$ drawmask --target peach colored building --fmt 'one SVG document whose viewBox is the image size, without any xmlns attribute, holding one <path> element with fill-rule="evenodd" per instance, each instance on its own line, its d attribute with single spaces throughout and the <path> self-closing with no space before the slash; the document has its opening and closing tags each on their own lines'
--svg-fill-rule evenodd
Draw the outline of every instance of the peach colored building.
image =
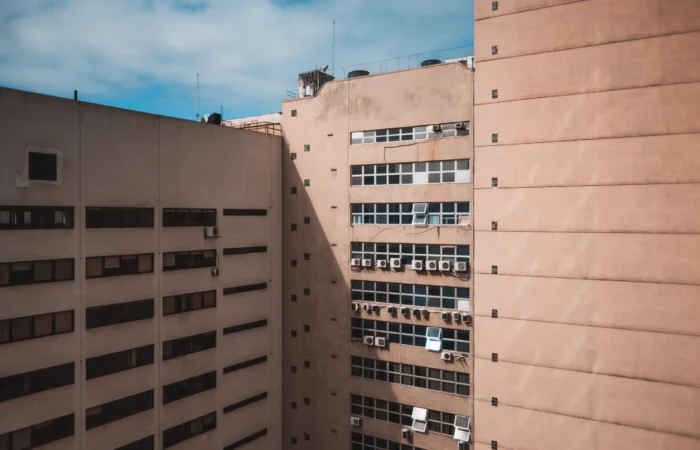
<svg viewBox="0 0 700 450">
<path fill-rule="evenodd" d="M 6 89 L 0 89 L 0 449 L 42 448 L 47 450 L 180 449 L 236 448 L 235 443 L 248 442 L 246 449 L 274 449 L 281 438 L 281 286 L 281 137 L 168 118 Z"/>
<path fill-rule="evenodd" d="M 700 215 L 697 210 L 700 199 L 700 3 L 696 0 L 475 0 L 476 21 L 475 134 L 475 265 L 475 340 L 474 449 L 494 448 L 551 450 L 570 449 L 700 449 Z"/>
</svg>

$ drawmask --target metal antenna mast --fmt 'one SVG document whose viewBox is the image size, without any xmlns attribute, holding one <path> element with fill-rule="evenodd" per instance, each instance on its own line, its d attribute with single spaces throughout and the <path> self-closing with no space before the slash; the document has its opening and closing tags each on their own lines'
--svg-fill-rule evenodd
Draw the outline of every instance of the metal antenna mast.
<svg viewBox="0 0 700 450">
<path fill-rule="evenodd" d="M 197 77 L 196 94 L 196 118 L 198 121 L 199 117 L 199 73 L 197 73 Z"/>
<path fill-rule="evenodd" d="M 332 68 L 331 72 L 334 76 L 335 75 L 334 68 L 335 68 L 334 64 L 335 46 L 335 20 L 333 20 L 333 31 L 332 50 Z"/>
</svg>

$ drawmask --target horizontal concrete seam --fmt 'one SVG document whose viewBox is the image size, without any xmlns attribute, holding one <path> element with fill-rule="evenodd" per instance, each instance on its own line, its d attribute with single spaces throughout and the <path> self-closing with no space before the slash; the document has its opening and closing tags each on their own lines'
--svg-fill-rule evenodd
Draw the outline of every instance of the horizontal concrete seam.
<svg viewBox="0 0 700 450">
<path fill-rule="evenodd" d="M 582 92 L 578 92 L 528 97 L 524 97 L 515 99 L 490 102 L 480 103 L 475 103 L 473 107 L 492 105 L 511 103 L 531 100 L 557 98 L 567 97 L 579 95 L 586 95 L 607 93 L 639 89 L 646 89 L 656 87 L 673 86 L 693 84 L 699 83 L 700 79 L 697 80 L 671 83 L 657 83 L 638 86 L 633 86 L 602 90 Z"/>
<path fill-rule="evenodd" d="M 630 380 L 643 381 L 647 382 L 665 384 L 673 386 L 683 387 L 696 389 L 700 389 L 700 385 L 695 385 L 679 383 L 654 379 L 628 376 L 618 374 L 602 372 L 594 372 L 583 370 L 537 364 L 521 362 L 504 359 L 499 354 L 498 362 L 493 364 L 508 363 L 518 365 L 536 367 L 577 373 L 581 373 L 605 376 Z M 480 359 L 488 362 L 492 362 L 492 357 L 482 357 L 474 355 L 474 360 Z"/>
<path fill-rule="evenodd" d="M 633 231 L 629 230 L 613 231 L 595 231 L 593 230 L 589 231 L 585 230 L 573 231 L 545 230 L 504 230 L 500 229 L 496 231 L 489 228 L 478 229 L 474 229 L 474 232 L 486 232 L 494 234 L 504 233 L 508 233 L 512 234 L 519 233 L 546 234 L 609 234 L 642 235 L 685 235 L 689 236 L 700 235 L 700 232 L 671 232 L 649 231 Z"/>
<path fill-rule="evenodd" d="M 590 1 L 588 0 L 574 0 L 569 2 L 555 5 L 550 5 L 516 11 L 511 13 L 500 14 L 488 17 L 484 17 L 480 19 L 475 19 L 476 23 L 477 22 L 485 20 L 514 15 L 517 14 L 526 13 L 532 11 L 536 11 L 540 10 L 545 9 L 560 7 L 584 1 Z"/>
<path fill-rule="evenodd" d="M 560 279 L 577 280 L 600 281 L 625 282 L 626 283 L 639 283 L 652 284 L 667 285 L 690 286 L 700 286 L 700 283 L 689 283 L 667 282 L 653 281 L 643 280 L 621 279 L 606 278 L 574 277 L 555 276 L 547 275 L 510 274 L 499 273 L 495 276 L 509 276 L 526 277 L 537 278 Z M 474 275 L 494 275 L 490 272 L 480 272 L 474 271 Z"/>
<path fill-rule="evenodd" d="M 505 320 L 521 321 L 541 323 L 566 325 L 590 328 L 595 328 L 615 330 L 635 332 L 656 334 L 660 334 L 676 336 L 695 337 L 700 337 L 700 333 L 695 334 L 691 333 L 671 332 L 655 330 L 649 330 L 621 327 L 617 327 L 571 322 L 562 322 L 523 318 L 511 317 L 503 316 L 499 309 L 498 317 L 494 318 L 489 314 L 475 314 L 475 317 L 480 317 L 498 320 L 504 319 Z"/>
<path fill-rule="evenodd" d="M 584 416 L 570 414 L 566 414 L 553 411 L 535 408 L 530 408 L 513 404 L 502 403 L 499 397 L 499 408 L 501 405 L 514 408 L 521 409 L 559 416 L 570 417 L 597 423 L 614 425 L 629 428 L 637 429 L 674 436 L 693 439 L 700 440 L 700 434 L 696 435 L 690 434 L 673 432 L 660 430 L 647 427 L 630 425 L 618 422 L 595 419 Z M 475 399 L 474 400 L 491 404 L 491 399 Z"/>
<path fill-rule="evenodd" d="M 626 42 L 632 42 L 650 39 L 690 34 L 700 32 L 700 28 L 693 30 L 689 30 L 658 35 L 640 37 L 636 38 L 616 40 L 594 44 L 567 47 L 553 50 L 519 54 L 521 55 L 506 56 L 498 58 L 491 58 L 480 60 L 476 60 L 476 63 L 484 63 L 488 62 L 525 57 L 537 55 L 561 52 L 573 50 L 581 48 L 600 47 L 600 46 L 613 45 Z"/>
<path fill-rule="evenodd" d="M 491 442 L 492 441 L 485 442 L 474 439 L 472 439 L 472 442 L 476 444 L 480 444 L 485 445 L 490 448 Z M 498 447 L 499 449 L 508 450 L 515 450 L 514 448 L 508 447 L 503 446 L 499 444 Z M 473 446 L 469 446 L 472 448 L 473 448 Z"/>
<path fill-rule="evenodd" d="M 504 143 L 496 145 L 475 145 L 475 148 L 482 148 L 505 147 L 523 145 L 545 144 L 552 143 L 580 142 L 591 141 L 610 140 L 632 138 L 663 137 L 664 136 L 676 136 L 687 135 L 692 136 L 700 134 L 700 131 L 695 131 L 691 132 L 667 133 L 638 134 L 636 135 L 611 136 L 568 139 L 545 141 L 534 141 L 510 143 Z"/>
<path fill-rule="evenodd" d="M 553 188 L 570 188 L 593 187 L 606 187 L 629 186 L 648 186 L 669 185 L 673 186 L 678 185 L 691 185 L 689 186 L 700 184 L 700 180 L 696 182 L 661 182 L 639 183 L 612 183 L 590 184 L 553 185 L 514 186 L 500 186 L 496 189 L 503 190 L 526 189 L 535 189 L 540 188 L 544 189 Z M 475 185 L 474 190 L 490 190 L 495 189 L 492 187 L 476 187 Z"/>
</svg>

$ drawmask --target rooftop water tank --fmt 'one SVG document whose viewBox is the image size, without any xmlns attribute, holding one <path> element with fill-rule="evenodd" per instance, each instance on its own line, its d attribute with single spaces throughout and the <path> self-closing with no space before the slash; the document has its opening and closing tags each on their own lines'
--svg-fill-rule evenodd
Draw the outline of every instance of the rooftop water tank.
<svg viewBox="0 0 700 450">
<path fill-rule="evenodd" d="M 421 65 L 422 66 L 424 67 L 432 65 L 441 64 L 442 62 L 441 60 L 435 59 L 427 59 L 422 62 Z"/>
<path fill-rule="evenodd" d="M 365 70 L 353 70 L 348 73 L 348 78 L 353 78 L 358 77 L 365 76 L 369 75 L 369 71 Z"/>
</svg>

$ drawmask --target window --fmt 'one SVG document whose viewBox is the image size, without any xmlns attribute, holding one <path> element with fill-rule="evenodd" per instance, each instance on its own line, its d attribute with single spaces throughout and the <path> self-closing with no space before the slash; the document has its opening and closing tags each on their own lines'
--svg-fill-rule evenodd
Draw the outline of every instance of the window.
<svg viewBox="0 0 700 450">
<path fill-rule="evenodd" d="M 53 419 L 25 428 L 0 435 L 0 449 L 4 450 L 31 449 L 74 435 L 74 428 L 75 420 L 74 413 Z"/>
<path fill-rule="evenodd" d="M 304 332 L 311 332 L 311 328 L 310 325 L 304 325 Z"/>
<path fill-rule="evenodd" d="M 310 224 L 310 218 L 309 216 L 305 216 L 304 219 L 304 224 Z"/>
<path fill-rule="evenodd" d="M 120 351 L 86 359 L 86 380 L 108 375 L 147 365 L 153 364 L 154 360 L 154 345 L 152 344 L 136 348 Z"/>
<path fill-rule="evenodd" d="M 492 51 L 492 55 L 498 55 L 498 46 L 493 46 L 491 47 Z"/>
<path fill-rule="evenodd" d="M 163 208 L 163 227 L 195 227 L 216 226 L 217 222 L 217 213 L 216 209 L 192 209 L 170 208 Z"/>
<path fill-rule="evenodd" d="M 304 183 L 303 181 L 304 186 L 308 187 L 309 185 L 310 187 L 310 179 L 304 179 Z"/>
<path fill-rule="evenodd" d="M 263 392 L 265 393 L 258 394 L 228 406 L 223 409 L 223 413 L 226 414 L 230 412 L 243 407 L 257 402 L 266 399 L 268 396 L 267 392 Z"/>
<path fill-rule="evenodd" d="M 371 281 L 351 280 L 351 300 L 356 301 L 368 301 L 382 303 L 387 303 L 399 306 L 443 308 L 448 309 L 456 309 L 460 301 L 468 300 L 470 296 L 470 288 L 463 287 L 433 286 L 414 284 L 379 282 Z"/>
<path fill-rule="evenodd" d="M 137 208 L 115 207 L 86 207 L 86 228 L 136 228 L 140 227 L 151 228 L 154 226 L 154 208 Z"/>
<path fill-rule="evenodd" d="M 154 317 L 154 299 L 143 300 L 112 304 L 103 306 L 91 307 L 86 309 L 86 329 L 96 328 L 134 321 L 149 319 Z"/>
<path fill-rule="evenodd" d="M 409 225 L 413 223 L 415 205 L 427 205 L 427 211 L 421 215 L 427 216 L 426 224 L 437 225 L 459 225 L 461 217 L 468 217 L 470 212 L 470 206 L 469 202 L 444 202 L 440 203 L 390 203 L 368 204 L 351 204 L 352 224 L 400 224 Z"/>
<path fill-rule="evenodd" d="M 411 185 L 457 183 L 470 183 L 470 160 L 464 159 L 462 160 L 455 160 L 399 163 L 351 166 L 351 186 L 396 185 Z"/>
<path fill-rule="evenodd" d="M 216 307 L 216 290 L 208 291 L 183 294 L 165 297 L 163 299 L 163 316 L 182 313 L 192 311 Z"/>
<path fill-rule="evenodd" d="M 224 450 L 233 450 L 241 447 L 245 445 L 266 435 L 267 433 L 267 428 L 265 428 L 233 443 L 225 447 L 224 446 Z"/>
<path fill-rule="evenodd" d="M 352 450 L 387 450 L 385 449 L 394 450 L 425 450 L 421 448 L 406 444 L 402 444 L 393 441 L 353 432 L 352 435 Z"/>
<path fill-rule="evenodd" d="M 34 284 L 52 282 L 74 280 L 74 259 L 64 259 L 33 261 L 11 262 L 0 263 L 0 287 L 7 286 Z"/>
<path fill-rule="evenodd" d="M 291 296 L 291 300 L 292 302 L 296 302 L 297 300 L 297 295 L 293 294 Z"/>
<path fill-rule="evenodd" d="M 230 327 L 224 328 L 223 333 L 225 335 L 245 331 L 261 327 L 264 327 L 268 325 L 267 319 L 262 319 L 264 320 L 260 320 L 248 323 Z"/>
<path fill-rule="evenodd" d="M 68 363 L 23 373 L 0 378 L 0 402 L 9 400 L 41 392 L 60 387 L 74 384 L 74 362 Z"/>
<path fill-rule="evenodd" d="M 437 130 L 433 129 L 433 125 L 408 127 L 365 131 L 352 132 L 350 137 L 351 141 L 351 145 L 368 144 L 405 141 L 422 140 L 439 138 L 443 137 L 466 136 L 470 135 L 470 122 L 453 122 L 439 125 Z"/>
<path fill-rule="evenodd" d="M 70 229 L 74 228 L 74 207 L 36 206 L 0 206 L 0 230 L 21 229 Z"/>
<path fill-rule="evenodd" d="M 291 115 L 292 117 L 296 117 L 297 115 L 297 111 L 298 110 L 295 109 L 291 110 Z"/>
<path fill-rule="evenodd" d="M 351 258 L 370 259 L 374 261 L 380 260 L 384 260 L 388 261 L 392 258 L 400 258 L 403 265 L 408 265 L 412 263 L 412 260 L 420 260 L 425 262 L 427 260 L 445 260 L 453 262 L 469 262 L 469 245 L 463 245 L 413 244 L 385 243 L 371 243 L 351 242 Z"/>
<path fill-rule="evenodd" d="M 267 209 L 223 209 L 223 216 L 267 216 Z"/>
<path fill-rule="evenodd" d="M 151 273 L 154 271 L 153 264 L 154 253 L 146 253 L 148 254 L 103 256 L 91 257 L 86 258 L 86 278 L 94 278 L 129 275 L 143 273 Z"/>
<path fill-rule="evenodd" d="M 304 147 L 304 152 L 310 152 L 310 144 L 305 144 Z"/>
<path fill-rule="evenodd" d="M 297 154 L 295 152 L 291 152 L 291 160 L 295 160 L 297 158 Z"/>
<path fill-rule="evenodd" d="M 497 99 L 498 97 L 498 90 L 496 89 L 491 91 L 492 99 Z"/>
<path fill-rule="evenodd" d="M 30 151 L 28 153 L 28 176 L 29 180 L 48 181 L 58 181 L 59 163 L 59 155 L 56 153 L 50 153 Z"/>
<path fill-rule="evenodd" d="M 498 141 L 498 134 L 492 134 L 492 143 L 497 143 Z"/>
<path fill-rule="evenodd" d="M 291 224 L 291 231 L 297 231 L 297 224 Z"/>
<path fill-rule="evenodd" d="M 167 252 L 163 253 L 163 271 L 169 271 L 189 269 L 209 267 L 215 267 L 217 263 L 217 259 L 216 250 L 192 250 L 194 251 L 172 252 Z"/>
<path fill-rule="evenodd" d="M 291 259 L 291 267 L 297 267 L 297 260 L 293 259 L 292 261 Z"/>
<path fill-rule="evenodd" d="M 297 192 L 297 188 L 295 187 L 291 187 L 291 194 L 296 194 Z"/>
<path fill-rule="evenodd" d="M 250 247 L 228 248 L 223 248 L 223 255 L 236 255 L 256 253 L 267 253 L 267 246 L 256 246 L 254 247 Z"/>
<path fill-rule="evenodd" d="M 163 342 L 163 360 L 166 360 L 202 351 L 216 347 L 216 331 L 211 331 L 213 332 L 204 333 L 171 340 Z"/>
<path fill-rule="evenodd" d="M 304 439 L 305 441 L 309 441 L 311 440 L 311 436 L 310 433 L 304 433 Z"/>
<path fill-rule="evenodd" d="M 352 415 L 388 422 L 399 424 L 404 426 L 411 427 L 413 423 L 413 414 L 414 406 L 352 394 L 351 397 L 351 411 Z M 440 434 L 444 434 L 452 437 L 454 433 L 454 422 L 455 414 L 431 410 L 427 410 L 427 426 L 428 430 Z M 415 408 L 419 410 L 423 408 Z"/>
<path fill-rule="evenodd" d="M 216 411 L 183 423 L 163 431 L 163 449 L 167 448 L 216 428 Z"/>
<path fill-rule="evenodd" d="M 255 284 L 234 287 L 224 288 L 223 291 L 223 295 L 229 295 L 247 292 L 267 289 L 267 283 L 259 283 Z"/>
<path fill-rule="evenodd" d="M 0 344 L 14 342 L 70 332 L 74 332 L 74 310 L 16 318 L 0 320 Z"/>
<path fill-rule="evenodd" d="M 87 409 L 85 413 L 86 417 L 86 431 L 93 428 L 154 408 L 154 390 L 149 390 L 144 392 L 126 397 Z"/>
<path fill-rule="evenodd" d="M 255 358 L 250 360 L 235 364 L 230 366 L 224 367 L 223 372 L 225 374 L 243 369 L 267 362 L 267 356 L 260 356 L 262 357 Z"/>
<path fill-rule="evenodd" d="M 381 381 L 456 394 L 466 396 L 470 396 L 470 375 L 466 373 L 425 367 L 360 357 L 351 356 L 351 372 L 352 376 L 373 380 Z"/>
<path fill-rule="evenodd" d="M 311 254 L 309 253 L 304 253 L 304 259 L 306 260 L 310 260 L 311 258 Z"/>
<path fill-rule="evenodd" d="M 499 2 L 497 1 L 493 1 L 492 4 L 492 11 L 497 11 L 499 6 Z"/>
<path fill-rule="evenodd" d="M 163 386 L 163 405 L 212 389 L 216 388 L 216 371 L 214 371 Z"/>
<path fill-rule="evenodd" d="M 310 369 L 311 367 L 311 362 L 309 361 L 304 361 L 304 366 L 306 369 Z"/>
<path fill-rule="evenodd" d="M 155 446 L 154 435 L 149 436 L 144 438 L 121 447 L 114 450 L 154 450 Z"/>
<path fill-rule="evenodd" d="M 311 294 L 311 289 L 309 288 L 304 288 L 304 295 L 306 296 L 310 296 Z"/>
<path fill-rule="evenodd" d="M 364 319 L 353 317 L 351 320 L 351 339 L 361 340 L 364 336 L 382 337 L 386 338 L 390 343 L 421 347 L 425 347 L 427 327 L 423 325 L 414 325 L 409 323 L 389 322 L 368 319 Z M 442 328 L 442 349 L 448 351 L 455 351 L 468 353 L 470 345 L 469 340 L 470 335 L 468 330 L 463 330 L 446 328 Z"/>
</svg>

